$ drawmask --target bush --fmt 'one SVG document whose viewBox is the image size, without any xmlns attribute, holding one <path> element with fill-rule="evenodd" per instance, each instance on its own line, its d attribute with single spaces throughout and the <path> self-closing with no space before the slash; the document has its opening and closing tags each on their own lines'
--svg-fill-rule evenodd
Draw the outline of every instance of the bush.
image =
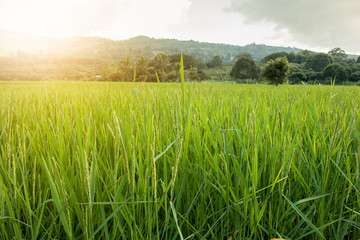
<svg viewBox="0 0 360 240">
<path fill-rule="evenodd" d="M 322 75 L 323 74 L 319 73 L 313 71 L 309 71 L 305 73 L 307 80 L 308 81 L 313 81 L 313 82 L 317 81 L 321 81 L 322 79 Z"/>
<path fill-rule="evenodd" d="M 336 69 L 336 81 L 339 82 L 343 82 L 347 81 L 351 73 L 352 72 L 347 71 L 347 69 L 343 67 L 340 67 Z"/>
<path fill-rule="evenodd" d="M 289 77 L 290 84 L 298 84 L 302 82 L 307 81 L 307 78 L 305 74 L 301 72 L 293 72 L 289 75 L 288 79 Z"/>
<path fill-rule="evenodd" d="M 199 76 L 201 81 L 208 79 L 208 77 L 203 71 L 198 69 L 198 74 Z"/>
<path fill-rule="evenodd" d="M 215 55 L 217 56 L 214 56 L 212 60 L 208 63 L 207 62 L 207 67 L 210 68 L 221 68 L 223 65 L 222 61 L 220 57 L 221 56 Z"/>
<path fill-rule="evenodd" d="M 263 70 L 263 76 L 271 83 L 277 86 L 284 83 L 290 70 L 290 65 L 286 57 L 281 57 L 283 58 L 276 58 L 278 59 L 268 61 Z"/>
<path fill-rule="evenodd" d="M 325 67 L 322 72 L 322 77 L 325 79 L 330 78 L 334 79 L 336 75 L 337 70 L 340 66 L 339 64 L 335 63 L 334 64 L 330 64 Z"/>
<path fill-rule="evenodd" d="M 167 74 L 166 78 L 166 82 L 176 82 L 178 79 L 178 75 L 176 71 L 171 71 L 171 72 Z"/>
<path fill-rule="evenodd" d="M 360 81 L 360 71 L 355 71 L 357 72 L 353 72 L 350 76 L 349 80 L 352 82 L 356 82 Z"/>
<path fill-rule="evenodd" d="M 119 73 L 114 73 L 110 75 L 110 81 L 115 82 L 123 80 L 122 79 L 122 75 Z"/>
<path fill-rule="evenodd" d="M 250 79 L 248 78 L 257 79 L 258 77 L 258 69 L 254 61 L 251 57 L 252 56 L 242 55 L 244 56 L 240 56 L 238 60 L 237 60 L 230 73 L 230 75 L 232 78 L 239 79 Z"/>
<path fill-rule="evenodd" d="M 317 72 L 321 72 L 326 66 L 332 63 L 333 63 L 333 58 L 327 54 L 323 53 L 316 53 L 318 54 L 310 55 L 308 58 L 305 64 L 306 67 L 311 69 Z"/>
</svg>

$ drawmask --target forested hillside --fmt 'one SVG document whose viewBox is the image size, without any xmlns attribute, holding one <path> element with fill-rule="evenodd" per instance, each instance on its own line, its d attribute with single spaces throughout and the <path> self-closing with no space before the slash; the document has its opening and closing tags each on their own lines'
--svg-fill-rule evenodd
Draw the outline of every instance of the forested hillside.
<svg viewBox="0 0 360 240">
<path fill-rule="evenodd" d="M 215 55 L 219 55 L 224 63 L 234 63 L 237 55 L 241 52 L 246 52 L 250 53 L 254 60 L 259 60 L 268 55 L 274 52 L 299 52 L 301 49 L 286 47 L 281 47 L 269 46 L 255 43 L 244 46 L 240 46 L 192 41 L 184 41 L 172 39 L 158 39 L 140 36 L 126 40 L 113 40 L 96 37 L 51 38 L 35 36 L 5 31 L 0 31 L 0 56 L 16 56 L 23 53 L 32 55 L 71 56 L 91 58 L 120 59 L 125 56 L 129 56 L 133 58 L 138 58 L 142 56 L 152 58 L 161 53 L 168 55 L 177 54 L 181 52 L 190 55 L 199 60 L 205 62 L 209 62 Z"/>
<path fill-rule="evenodd" d="M 118 41 L 96 37 L 48 38 L 4 31 L 0 31 L 0 80 L 72 80 L 129 81 L 133 81 L 134 75 L 134 69 L 136 69 L 136 80 L 143 82 L 156 82 L 158 76 L 161 81 L 170 82 L 179 81 L 178 73 L 180 58 L 180 53 L 183 53 L 187 80 L 200 81 L 209 79 L 217 81 L 233 80 L 240 81 L 256 80 L 256 82 L 263 80 L 262 73 L 263 67 L 269 60 L 281 57 L 286 57 L 290 64 L 289 83 L 294 84 L 318 82 L 325 84 L 331 84 L 335 78 L 337 84 L 357 84 L 360 80 L 359 60 L 358 56 L 347 55 L 341 48 L 335 48 L 326 54 L 292 48 L 259 45 L 254 43 L 244 46 L 239 46 L 191 41 L 183 41 L 172 39 L 157 39 L 144 36 L 140 36 L 125 40 Z"/>
</svg>

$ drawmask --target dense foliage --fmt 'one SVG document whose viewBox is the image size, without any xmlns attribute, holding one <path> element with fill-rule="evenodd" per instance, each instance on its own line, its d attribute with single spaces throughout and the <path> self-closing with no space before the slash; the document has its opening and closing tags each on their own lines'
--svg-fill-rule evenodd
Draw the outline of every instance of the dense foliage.
<svg viewBox="0 0 360 240">
<path fill-rule="evenodd" d="M 283 57 L 268 61 L 263 70 L 262 75 L 271 83 L 277 86 L 280 84 L 284 83 L 290 71 L 290 66 L 288 61 L 286 57 Z"/>
<path fill-rule="evenodd" d="M 354 84 L 355 82 L 359 84 L 360 79 L 359 75 L 360 69 L 360 64 L 356 62 L 354 58 L 348 58 L 348 56 L 341 48 L 333 48 L 328 54 L 322 53 L 316 53 L 305 50 L 297 53 L 283 53 L 285 52 L 274 53 L 267 56 L 261 61 L 263 64 L 272 59 L 283 56 L 288 57 L 290 64 L 291 62 L 290 73 L 288 77 L 290 85 L 291 84 L 310 83 L 311 84 L 316 82 L 324 84 Z"/>
<path fill-rule="evenodd" d="M 282 51 L 289 52 L 297 52 L 301 50 L 296 48 L 269 46 L 255 43 L 243 46 L 238 46 L 226 44 L 220 44 L 192 41 L 182 41 L 174 39 L 159 39 L 142 36 L 135 37 L 127 40 L 118 41 L 96 37 L 76 37 L 65 39 L 59 39 L 45 38 L 8 32 L 0 30 L 0 56 L 11 56 L 16 55 L 20 48 L 20 53 L 37 56 L 44 57 L 58 56 L 67 57 L 98 58 L 105 59 L 120 59 L 124 57 L 129 56 L 134 59 L 138 59 L 142 56 L 151 59 L 160 53 L 167 55 L 179 54 L 182 52 L 206 63 L 210 62 L 215 55 L 219 55 L 223 63 L 229 64 L 234 63 L 237 53 L 242 52 L 249 52 L 255 60 L 259 60 L 270 53 Z"/>
<path fill-rule="evenodd" d="M 179 81 L 179 71 L 181 54 L 172 55 L 168 56 L 164 54 L 159 54 L 151 60 L 143 56 L 139 58 L 135 61 L 128 56 L 125 57 L 120 60 L 118 67 L 114 68 L 103 69 L 100 73 L 101 75 L 100 81 L 122 81 L 129 82 L 133 81 L 142 82 L 175 82 Z M 205 66 L 205 64 L 189 55 L 183 55 L 184 70 L 189 70 L 189 73 L 187 74 L 188 80 L 199 81 L 206 79 L 208 77 L 201 71 Z"/>
<path fill-rule="evenodd" d="M 259 74 L 258 73 L 259 70 L 254 61 L 249 54 L 244 54 L 239 56 L 239 57 L 235 63 L 230 73 L 230 77 L 237 79 L 258 79 Z"/>
<path fill-rule="evenodd" d="M 208 63 L 207 62 L 207 67 L 212 68 L 221 68 L 223 65 L 223 63 L 220 56 L 219 55 L 215 55 L 217 56 L 214 56 L 212 60 Z"/>
<path fill-rule="evenodd" d="M 333 57 L 335 58 L 346 59 L 348 55 L 345 52 L 345 51 L 340 48 L 336 47 L 338 48 L 335 48 L 329 51 L 328 54 Z"/>
<path fill-rule="evenodd" d="M 333 63 L 333 58 L 327 54 L 323 53 L 317 53 L 310 55 L 307 59 L 305 65 L 306 67 L 315 71 L 316 72 L 320 72 L 328 65 L 332 63 Z"/>
<path fill-rule="evenodd" d="M 61 52 L 42 51 L 38 49 L 35 54 L 22 51 L 12 52 L 12 57 L 0 57 L 0 81 L 17 80 L 35 81 L 58 80 L 107 81 L 130 81 L 145 82 L 163 82 L 174 82 L 179 81 L 179 70 L 180 53 L 183 51 L 185 74 L 187 80 L 202 81 L 206 80 L 217 81 L 232 81 L 252 83 L 267 82 L 265 78 L 259 78 L 262 69 L 269 60 L 274 60 L 279 57 L 286 57 L 291 64 L 288 84 L 329 84 L 360 85 L 360 57 L 347 54 L 341 48 L 334 48 L 327 53 L 317 53 L 306 50 L 251 44 L 243 47 L 220 44 L 203 43 L 192 41 L 179 41 L 172 39 L 157 39 L 140 36 L 129 40 L 115 41 L 107 39 L 83 37 L 59 40 L 57 47 L 61 43 Z M 253 59 L 257 69 L 249 67 L 251 74 L 236 75 L 234 69 L 238 69 L 238 64 L 234 64 L 244 52 Z M 9 39 L 20 39 L 17 33 L 10 34 L 0 31 L 0 42 L 12 43 Z M 28 37 L 28 39 L 35 43 L 41 39 Z M 12 49 L 11 46 L 1 45 L 1 49 Z"/>
</svg>

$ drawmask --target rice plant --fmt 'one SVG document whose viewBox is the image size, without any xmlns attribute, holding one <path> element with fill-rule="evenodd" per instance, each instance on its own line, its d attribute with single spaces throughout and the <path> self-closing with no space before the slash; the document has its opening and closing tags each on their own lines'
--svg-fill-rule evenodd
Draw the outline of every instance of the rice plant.
<svg viewBox="0 0 360 240">
<path fill-rule="evenodd" d="M 355 87 L 323 86 L 282 86 L 184 83 L 152 83 L 42 82 L 1 82 L 0 87 L 0 239 L 267 239 L 274 238 L 297 239 L 360 239 L 360 182 L 359 178 L 360 126 L 360 91 Z"/>
</svg>

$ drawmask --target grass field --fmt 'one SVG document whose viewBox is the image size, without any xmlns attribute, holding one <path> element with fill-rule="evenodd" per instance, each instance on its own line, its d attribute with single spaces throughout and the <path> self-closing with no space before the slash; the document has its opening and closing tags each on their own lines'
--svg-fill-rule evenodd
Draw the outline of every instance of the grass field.
<svg viewBox="0 0 360 240">
<path fill-rule="evenodd" d="M 182 84 L 167 84 L 59 82 L 0 82 L 0 239 L 267 239 L 281 237 L 288 239 L 360 239 L 360 92 L 358 87 L 322 86 L 284 86 L 188 83 L 182 88 Z"/>
</svg>

